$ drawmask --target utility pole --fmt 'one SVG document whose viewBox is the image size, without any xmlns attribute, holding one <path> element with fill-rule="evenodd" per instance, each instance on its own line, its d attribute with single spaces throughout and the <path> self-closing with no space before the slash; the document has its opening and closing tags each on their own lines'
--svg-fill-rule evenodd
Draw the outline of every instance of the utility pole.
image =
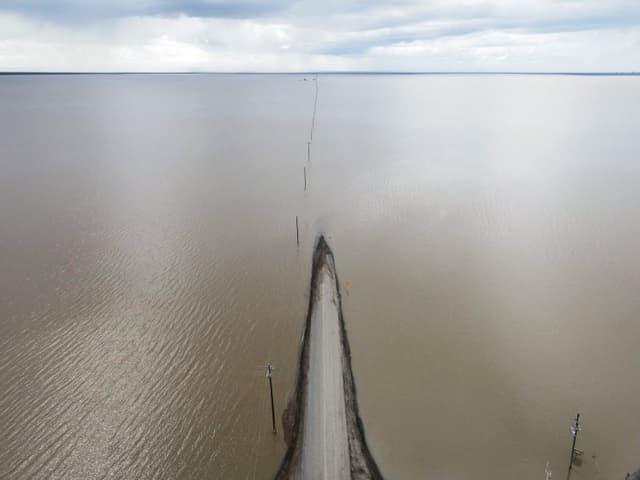
<svg viewBox="0 0 640 480">
<path fill-rule="evenodd" d="M 576 451 L 575 447 L 578 433 L 581 429 L 580 420 L 580 413 L 577 413 L 574 421 L 575 423 L 569 428 L 573 438 L 572 442 L 572 446 L 570 456 L 570 461 L 567 476 L 567 480 L 569 480 L 571 473 Z"/>
<path fill-rule="evenodd" d="M 266 372 L 266 376 L 268 380 L 270 392 L 271 408 L 272 426 L 272 430 L 275 435 L 277 432 L 276 427 L 275 412 L 273 392 L 272 381 L 272 374 L 273 370 L 272 366 L 269 362 L 266 366 L 267 371 Z"/>
</svg>

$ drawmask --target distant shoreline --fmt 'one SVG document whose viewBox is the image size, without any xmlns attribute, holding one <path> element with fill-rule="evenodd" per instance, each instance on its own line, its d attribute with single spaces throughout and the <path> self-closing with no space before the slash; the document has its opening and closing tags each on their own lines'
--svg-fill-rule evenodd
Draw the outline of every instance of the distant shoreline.
<svg viewBox="0 0 640 480">
<path fill-rule="evenodd" d="M 465 75 L 483 76 L 490 75 L 539 76 L 640 76 L 640 72 L 529 72 L 507 71 L 489 71 L 485 72 L 463 71 L 406 72 L 384 71 L 323 71 L 285 72 L 261 72 L 257 71 L 237 72 L 159 72 L 102 72 L 98 71 L 86 72 L 65 71 L 61 72 L 37 71 L 11 71 L 9 72 L 0 72 L 0 76 L 54 76 L 77 75 L 270 75 L 292 75 L 290 76 L 319 74 L 326 75 L 349 75 L 386 76 L 393 75 L 406 76 Z"/>
</svg>

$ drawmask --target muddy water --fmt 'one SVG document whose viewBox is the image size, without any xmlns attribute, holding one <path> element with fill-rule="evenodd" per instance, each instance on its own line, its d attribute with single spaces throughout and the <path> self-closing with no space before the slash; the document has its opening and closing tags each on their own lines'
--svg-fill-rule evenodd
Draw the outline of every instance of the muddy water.
<svg viewBox="0 0 640 480">
<path fill-rule="evenodd" d="M 557 477 L 566 473 L 570 417 L 580 410 L 585 422 L 577 446 L 586 452 L 574 478 L 620 478 L 640 464 L 638 355 L 640 260 L 635 247 L 640 233 L 638 80 L 619 77 L 321 76 L 306 195 L 302 185 L 316 84 L 299 76 L 0 77 L 0 431 L 0 478 L 18 478 L 271 478 L 285 450 L 280 436 L 272 436 L 263 363 L 275 363 L 274 389 L 280 410 L 293 387 L 315 234 L 325 232 L 333 248 L 344 290 L 343 301 L 361 410 L 373 455 L 388 478 L 492 479 L 542 479 L 547 460 Z M 301 249 L 295 245 L 295 215 L 300 215 Z"/>
</svg>

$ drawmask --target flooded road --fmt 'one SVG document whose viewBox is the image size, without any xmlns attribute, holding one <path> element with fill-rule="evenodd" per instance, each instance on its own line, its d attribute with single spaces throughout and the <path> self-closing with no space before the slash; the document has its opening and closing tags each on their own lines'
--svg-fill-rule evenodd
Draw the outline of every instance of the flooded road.
<svg viewBox="0 0 640 480">
<path fill-rule="evenodd" d="M 314 251 L 310 290 L 309 308 L 305 323 L 295 392 L 283 416 L 284 436 L 288 449 L 275 479 L 293 479 L 378 480 L 382 477 L 366 443 L 362 419 L 358 414 L 358 410 L 349 343 L 343 316 L 339 281 L 333 254 L 324 237 L 319 236 Z"/>
<path fill-rule="evenodd" d="M 190 478 L 273 478 L 286 449 L 281 436 L 272 436 L 264 363 L 274 363 L 274 392 L 279 416 L 295 385 L 296 365 L 307 306 L 312 250 L 318 232 L 327 234 L 343 283 L 343 305 L 360 408 L 369 446 L 385 478 L 541 479 L 548 460 L 555 476 L 566 474 L 571 416 L 581 411 L 584 424 L 577 446 L 586 453 L 575 479 L 621 478 L 640 467 L 637 398 L 640 262 L 636 245 L 640 232 L 640 123 L 636 122 L 640 85 L 635 77 L 440 76 L 320 76 L 310 164 L 307 143 L 315 102 L 315 85 L 299 76 L 135 76 L 0 77 L 0 430 L 0 477 L 9 479 Z M 295 216 L 300 218 L 300 247 L 296 249 Z"/>
</svg>

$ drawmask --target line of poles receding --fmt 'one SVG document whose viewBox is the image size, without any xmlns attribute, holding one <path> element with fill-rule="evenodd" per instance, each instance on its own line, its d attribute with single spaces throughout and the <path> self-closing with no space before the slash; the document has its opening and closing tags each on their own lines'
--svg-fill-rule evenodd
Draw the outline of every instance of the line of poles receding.
<svg viewBox="0 0 640 480">
<path fill-rule="evenodd" d="M 311 150 L 315 125 L 315 121 L 317 109 L 318 95 L 318 75 L 316 74 L 314 79 L 315 87 L 314 102 L 308 141 L 307 142 L 307 163 L 310 164 L 311 160 Z M 271 412 L 272 430 L 274 435 L 277 434 L 275 415 L 275 406 L 273 392 L 273 383 L 272 379 L 273 371 L 272 363 L 267 363 L 266 368 L 266 375 L 268 382 L 271 405 Z M 299 218 L 297 214 L 295 217 L 296 239 L 296 243 L 298 250 L 300 246 Z M 304 192 L 307 192 L 307 164 L 303 168 Z"/>
<path fill-rule="evenodd" d="M 307 163 L 303 168 L 303 190 L 306 194 L 308 190 L 308 185 L 307 168 L 311 163 L 311 154 L 314 134 L 318 100 L 319 88 L 318 76 L 317 73 L 313 79 L 315 92 L 314 93 L 314 98 L 313 109 L 311 119 L 311 123 L 309 131 L 309 138 L 307 142 Z M 299 249 L 300 244 L 299 223 L 299 218 L 296 214 L 295 222 L 296 228 L 296 244 Z"/>
</svg>

